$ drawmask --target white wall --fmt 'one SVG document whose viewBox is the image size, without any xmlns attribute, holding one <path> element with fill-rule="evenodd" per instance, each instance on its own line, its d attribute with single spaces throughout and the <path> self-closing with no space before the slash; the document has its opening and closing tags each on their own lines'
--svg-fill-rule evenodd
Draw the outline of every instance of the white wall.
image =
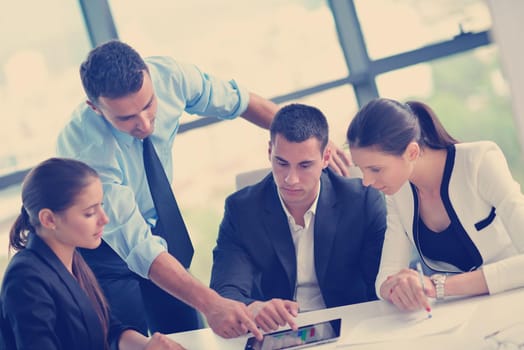
<svg viewBox="0 0 524 350">
<path fill-rule="evenodd" d="M 493 31 L 494 39 L 500 50 L 501 61 L 503 70 L 510 87 L 512 96 L 512 104 L 514 113 L 515 123 L 521 147 L 524 153 L 524 20 L 524 1 L 520 0 L 486 0 L 492 16 L 493 24 Z"/>
</svg>

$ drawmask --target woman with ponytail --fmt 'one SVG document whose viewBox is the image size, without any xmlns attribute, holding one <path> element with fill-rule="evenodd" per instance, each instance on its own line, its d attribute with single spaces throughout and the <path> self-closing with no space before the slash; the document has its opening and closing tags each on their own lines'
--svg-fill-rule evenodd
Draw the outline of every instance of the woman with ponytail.
<svg viewBox="0 0 524 350">
<path fill-rule="evenodd" d="M 360 110 L 352 120 L 347 131 L 347 138 L 353 161 L 362 171 L 364 185 L 376 188 L 386 194 L 387 208 L 387 227 L 376 286 L 377 295 L 404 310 L 430 309 L 427 297 L 439 299 L 450 296 L 493 294 L 514 288 L 524 286 L 524 197 L 517 182 L 513 179 L 502 151 L 495 143 L 488 141 L 461 143 L 448 134 L 430 107 L 420 102 L 401 103 L 390 99 L 380 98 L 371 101 Z M 430 277 L 424 276 L 422 284 L 416 270 L 409 268 L 414 247 L 418 252 L 419 258 Z"/>
<path fill-rule="evenodd" d="M 5 273 L 1 291 L 1 309 L 2 335 L 7 349 L 138 349 L 183 349 L 164 335 L 156 334 L 148 338 L 111 318 L 107 303 L 93 274 L 75 248 L 79 247 L 93 249 L 100 245 L 103 228 L 108 219 L 102 207 L 102 185 L 95 171 L 83 163 L 68 159 L 53 158 L 43 162 L 30 171 L 22 184 L 22 208 L 10 231 L 10 250 L 16 252 L 11 260 Z"/>
</svg>

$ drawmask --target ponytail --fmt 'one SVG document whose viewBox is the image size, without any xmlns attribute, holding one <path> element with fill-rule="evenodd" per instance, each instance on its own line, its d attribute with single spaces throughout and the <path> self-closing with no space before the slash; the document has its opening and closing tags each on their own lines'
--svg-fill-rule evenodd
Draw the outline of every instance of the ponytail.
<svg viewBox="0 0 524 350">
<path fill-rule="evenodd" d="M 417 117 L 420 128 L 420 137 L 417 141 L 422 147 L 426 146 L 432 149 L 444 149 L 451 145 L 460 142 L 454 138 L 447 132 L 434 112 L 429 106 L 421 102 L 414 101 L 410 101 L 405 103 L 416 117 Z"/>
<path fill-rule="evenodd" d="M 458 142 L 444 128 L 434 112 L 425 103 L 414 101 L 403 103 L 390 99 L 378 98 L 369 102 L 359 110 L 349 125 L 346 136 L 350 147 L 362 148 L 367 147 L 375 147 L 388 154 L 399 156 L 403 154 L 410 143 L 416 141 L 422 148 L 427 147 L 433 149 L 443 149 Z"/>
<path fill-rule="evenodd" d="M 9 251 L 19 251 L 25 248 L 27 243 L 28 237 L 29 232 L 34 232 L 34 228 L 30 221 L 29 215 L 26 210 L 24 206 L 21 207 L 21 212 L 11 227 L 9 234 Z"/>
</svg>

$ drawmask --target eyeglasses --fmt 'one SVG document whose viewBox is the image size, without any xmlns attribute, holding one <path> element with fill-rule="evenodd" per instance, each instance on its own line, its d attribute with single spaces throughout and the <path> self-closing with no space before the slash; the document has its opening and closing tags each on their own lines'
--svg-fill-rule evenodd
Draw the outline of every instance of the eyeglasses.
<svg viewBox="0 0 524 350">
<path fill-rule="evenodd" d="M 492 333 L 485 336 L 484 340 L 489 344 L 487 349 L 498 350 L 519 350 L 524 349 L 524 322 L 519 322 L 517 323 L 511 324 Z"/>
</svg>

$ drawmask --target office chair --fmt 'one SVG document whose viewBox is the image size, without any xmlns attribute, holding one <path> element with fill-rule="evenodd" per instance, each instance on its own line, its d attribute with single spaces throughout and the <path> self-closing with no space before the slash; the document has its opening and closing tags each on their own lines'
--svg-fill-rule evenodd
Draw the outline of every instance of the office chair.
<svg viewBox="0 0 524 350">
<path fill-rule="evenodd" d="M 247 186 L 252 185 L 262 180 L 265 176 L 271 172 L 271 168 L 261 168 L 246 172 L 240 173 L 236 175 L 235 184 L 236 182 L 236 189 L 239 190 Z"/>
</svg>

